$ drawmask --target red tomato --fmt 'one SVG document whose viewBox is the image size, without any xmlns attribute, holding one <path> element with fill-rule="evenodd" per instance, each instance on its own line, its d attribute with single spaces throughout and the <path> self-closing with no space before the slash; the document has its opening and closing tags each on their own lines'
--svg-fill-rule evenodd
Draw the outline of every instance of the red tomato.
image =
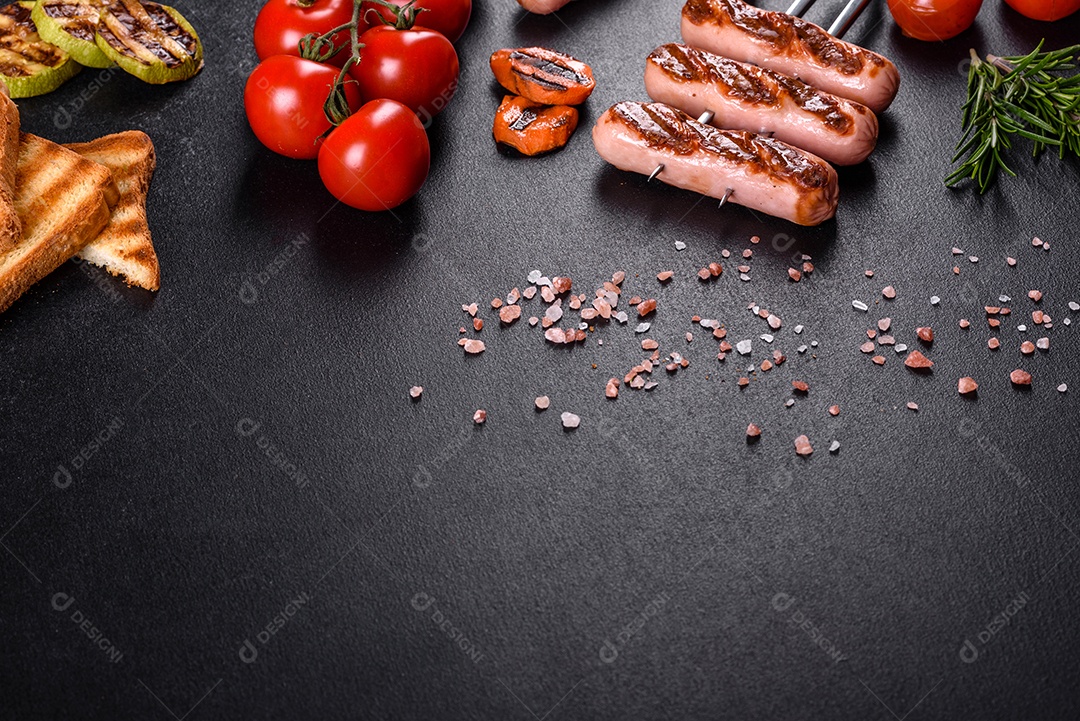
<svg viewBox="0 0 1080 721">
<path fill-rule="evenodd" d="M 300 159 L 312 159 L 318 156 L 320 137 L 331 128 L 331 123 L 326 119 L 323 108 L 339 72 L 338 68 L 293 56 L 281 55 L 271 57 L 258 65 L 247 80 L 244 96 L 245 111 L 251 128 L 262 143 L 272 150 L 288 157 Z M 361 97 L 355 83 L 347 82 L 345 86 L 346 98 L 352 111 L 361 106 Z"/>
<path fill-rule="evenodd" d="M 416 24 L 438 31 L 448 38 L 451 42 L 456 42 L 465 30 L 471 16 L 472 0 L 416 0 L 412 7 L 420 11 L 416 18 Z M 365 19 L 373 26 L 378 22 L 373 14 L 369 15 L 369 10 L 377 11 L 386 22 L 393 24 L 396 20 L 395 13 L 388 8 L 374 3 L 365 2 L 362 7 Z M 409 0 L 387 0 L 399 7 L 407 4 Z"/>
<path fill-rule="evenodd" d="M 1074 13 L 1080 9 L 1080 0 L 1005 0 L 1014 10 L 1029 18 L 1042 21 L 1056 21 Z"/>
<path fill-rule="evenodd" d="M 324 34 L 336 27 L 352 22 L 353 0 L 269 0 L 260 11 L 254 26 L 254 43 L 259 60 L 264 60 L 275 55 L 286 55 L 299 56 L 299 41 L 309 33 Z M 348 47 L 329 61 L 339 67 L 343 66 L 348 57 Z M 344 32 L 334 35 L 334 41 L 337 46 L 348 42 L 349 34 Z M 361 17 L 360 33 L 368 27 Z"/>
<path fill-rule="evenodd" d="M 326 188 L 341 202 L 361 210 L 380 211 L 394 208 L 415 195 L 426 179 L 430 164 L 430 149 L 426 132 L 414 112 L 395 100 L 379 99 L 368 103 L 337 127 L 323 143 L 318 156 L 319 173 Z"/>
<path fill-rule="evenodd" d="M 895 20 L 902 30 L 903 34 L 916 39 L 928 41 L 941 41 L 954 37 L 971 26 L 982 4 L 982 0 L 888 0 L 888 6 Z"/>
<path fill-rule="evenodd" d="M 409 107 L 426 122 L 444 109 L 456 91 L 459 72 L 459 62 L 452 43 L 440 33 L 422 27 L 400 30 L 390 26 L 378 26 L 368 30 L 359 38 L 364 47 L 360 63 L 350 70 L 350 74 L 359 82 L 361 94 L 368 99 L 386 98 L 395 100 Z"/>
</svg>

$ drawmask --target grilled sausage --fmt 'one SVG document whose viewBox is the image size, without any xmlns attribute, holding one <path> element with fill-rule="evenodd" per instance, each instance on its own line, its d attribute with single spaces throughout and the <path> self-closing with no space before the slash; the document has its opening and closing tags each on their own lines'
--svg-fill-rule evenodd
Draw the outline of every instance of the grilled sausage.
<svg viewBox="0 0 1080 721">
<path fill-rule="evenodd" d="M 739 130 L 723 130 L 699 123 L 684 113 L 659 103 L 620 102 L 608 109 L 598 120 L 593 130 L 594 145 L 601 158 L 621 169 L 648 175 L 661 163 L 664 167 L 658 178 L 667 184 L 719 198 L 731 187 L 729 201 L 804 225 L 816 225 L 834 216 L 838 198 L 837 172 L 826 162 L 814 155 L 774 139 Z"/>
<path fill-rule="evenodd" d="M 490 58 L 491 69 L 499 83 L 509 91 L 539 103 L 554 105 L 576 105 L 586 101 L 595 86 L 595 82 L 591 68 L 586 64 L 568 55 L 538 47 L 497 50 Z"/>
<path fill-rule="evenodd" d="M 874 150 L 878 133 L 877 117 L 866 106 L 813 88 L 794 78 L 683 45 L 671 43 L 657 48 L 646 58 L 645 87 L 651 99 L 680 109 L 696 118 L 706 111 L 713 111 L 712 125 L 726 128 L 738 128 L 761 133 L 770 133 L 778 139 L 809 151 L 840 166 L 861 163 Z"/>
<path fill-rule="evenodd" d="M 567 4 L 570 0 L 518 0 L 518 3 L 526 10 L 531 13 L 538 14 L 550 14 L 560 9 Z"/>
<path fill-rule="evenodd" d="M 578 124 L 578 110 L 569 106 L 548 106 L 539 104 L 522 97 L 507 95 L 503 100 L 496 114 L 493 131 L 496 141 L 509 145 L 525 155 L 532 156 L 558 149 L 566 145 Z"/>
<path fill-rule="evenodd" d="M 886 109 L 896 95 L 900 80 L 898 70 L 892 62 L 878 54 L 834 37 L 818 26 L 782 12 L 760 10 L 740 0 L 687 0 L 682 12 L 682 37 L 687 44 L 737 60 L 752 63 L 796 78 L 830 93 L 862 103 L 878 114 Z"/>
</svg>

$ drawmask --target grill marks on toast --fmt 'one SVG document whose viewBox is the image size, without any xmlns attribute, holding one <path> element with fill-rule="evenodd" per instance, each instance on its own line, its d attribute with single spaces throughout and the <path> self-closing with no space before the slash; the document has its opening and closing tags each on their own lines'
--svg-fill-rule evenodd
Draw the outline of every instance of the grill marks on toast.
<svg viewBox="0 0 1080 721">
<path fill-rule="evenodd" d="M 130 131 L 103 137 L 92 142 L 64 146 L 86 158 L 103 165 L 110 170 L 118 188 L 120 197 L 113 210 L 111 219 L 101 234 L 78 253 L 82 259 L 105 268 L 112 274 L 122 276 L 130 284 L 154 291 L 160 288 L 160 271 L 158 259 L 153 246 L 145 208 L 145 201 L 156 162 L 153 144 L 147 135 L 139 131 Z"/>
<path fill-rule="evenodd" d="M 16 105 L 4 94 L 0 92 L 0 253 L 12 249 L 22 236 L 22 225 L 15 208 L 15 199 L 16 177 L 19 154 L 20 128 L 20 117 Z"/>
<path fill-rule="evenodd" d="M 22 222 L 23 236 L 14 248 L 0 255 L 0 311 L 5 310 L 30 287 L 57 268 L 97 236 L 109 221 L 111 211 L 107 200 L 116 193 L 111 174 L 107 168 L 45 139 L 23 133 L 21 137 L 16 178 L 15 208 Z"/>
</svg>

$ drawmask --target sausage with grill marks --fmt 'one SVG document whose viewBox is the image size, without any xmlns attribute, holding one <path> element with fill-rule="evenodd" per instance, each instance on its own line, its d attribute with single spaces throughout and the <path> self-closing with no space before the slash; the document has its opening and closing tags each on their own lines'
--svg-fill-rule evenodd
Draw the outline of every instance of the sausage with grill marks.
<svg viewBox="0 0 1080 721">
<path fill-rule="evenodd" d="M 710 110 L 714 115 L 710 124 L 725 128 L 738 128 L 760 133 L 771 133 L 778 139 L 809 151 L 840 166 L 861 163 L 875 148 L 879 123 L 873 112 L 864 105 L 821 91 L 793 78 L 745 63 L 735 61 L 681 44 L 671 43 L 657 48 L 646 58 L 645 87 L 651 99 L 681 109 L 695 118 Z"/>
<path fill-rule="evenodd" d="M 700 123 L 686 114 L 663 104 L 623 101 L 609 108 L 598 120 L 593 130 L 594 146 L 603 159 L 620 169 L 648 175 L 659 165 L 664 166 L 658 178 L 668 184 L 718 198 L 724 197 L 728 188 L 734 190 L 728 200 L 803 225 L 817 225 L 834 216 L 838 200 L 838 181 L 836 171 L 821 158 L 775 139 L 737 130 L 723 130 Z"/>
<path fill-rule="evenodd" d="M 878 113 L 886 109 L 896 95 L 901 80 L 896 66 L 881 55 L 831 36 L 819 26 L 785 13 L 758 9 L 740 0 L 687 0 L 682 11 L 682 37 L 687 44 L 737 60 L 752 63 L 796 78 L 812 86 L 861 103 Z"/>
</svg>

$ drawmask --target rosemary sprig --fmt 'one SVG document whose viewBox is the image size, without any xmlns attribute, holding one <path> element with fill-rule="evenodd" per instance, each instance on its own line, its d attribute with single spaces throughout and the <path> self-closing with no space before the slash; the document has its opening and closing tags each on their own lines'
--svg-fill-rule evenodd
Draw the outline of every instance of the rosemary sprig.
<svg viewBox="0 0 1080 721">
<path fill-rule="evenodd" d="M 967 99 L 963 107 L 963 134 L 951 162 L 963 161 L 945 180 L 946 185 L 952 186 L 966 179 L 974 179 L 981 192 L 985 192 L 1000 169 L 1015 178 L 1016 174 L 1007 164 L 1004 157 L 1016 136 L 1032 140 L 1034 156 L 1048 147 L 1057 147 L 1059 159 L 1069 153 L 1080 157 L 1080 73 L 1067 74 L 1077 67 L 1076 60 L 1080 58 L 1080 44 L 1044 53 L 1042 41 L 1032 52 L 1025 56 L 999 57 L 988 55 L 984 61 L 972 48 L 967 87 Z"/>
</svg>

